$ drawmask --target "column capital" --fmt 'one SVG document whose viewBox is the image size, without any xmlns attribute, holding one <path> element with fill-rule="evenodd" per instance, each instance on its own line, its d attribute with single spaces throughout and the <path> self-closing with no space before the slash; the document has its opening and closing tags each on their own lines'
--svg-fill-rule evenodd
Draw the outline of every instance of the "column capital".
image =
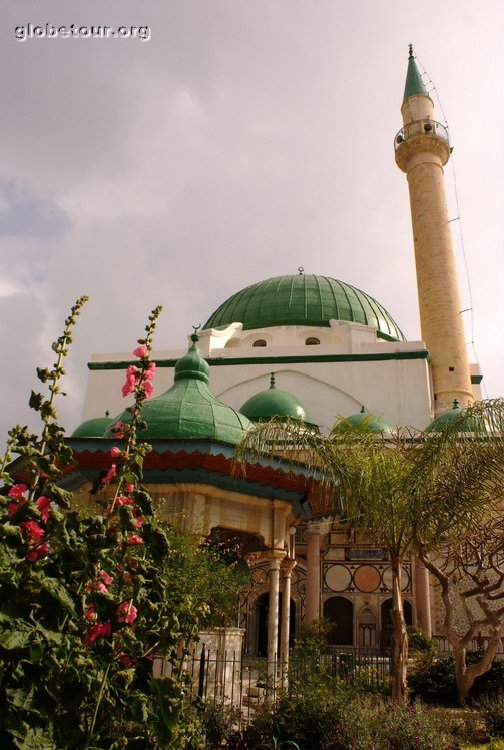
<svg viewBox="0 0 504 750">
<path fill-rule="evenodd" d="M 285 558 L 281 564 L 281 573 L 285 576 L 290 575 L 297 564 L 296 560 L 291 558 Z"/>
<path fill-rule="evenodd" d="M 269 570 L 279 570 L 283 559 L 285 558 L 287 554 L 285 550 L 277 549 L 267 550 L 266 557 L 269 563 Z"/>
</svg>

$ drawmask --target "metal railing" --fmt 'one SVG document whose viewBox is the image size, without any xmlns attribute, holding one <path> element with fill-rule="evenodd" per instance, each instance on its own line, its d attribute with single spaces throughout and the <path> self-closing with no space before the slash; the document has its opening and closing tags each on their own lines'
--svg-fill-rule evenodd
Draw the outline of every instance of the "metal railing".
<svg viewBox="0 0 504 750">
<path fill-rule="evenodd" d="M 399 130 L 394 139 L 394 149 L 397 150 L 403 142 L 414 136 L 423 135 L 431 135 L 440 137 L 449 144 L 449 136 L 447 128 L 439 122 L 429 119 L 422 119 L 420 120 L 412 121 Z"/>
</svg>

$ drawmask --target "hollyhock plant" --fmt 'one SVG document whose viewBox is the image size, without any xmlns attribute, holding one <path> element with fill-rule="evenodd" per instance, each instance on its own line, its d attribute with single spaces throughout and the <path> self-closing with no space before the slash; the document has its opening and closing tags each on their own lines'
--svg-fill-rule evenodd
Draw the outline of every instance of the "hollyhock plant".
<svg viewBox="0 0 504 750">
<path fill-rule="evenodd" d="M 127 542 L 130 545 L 136 546 L 144 545 L 144 540 L 137 534 L 133 534 L 128 537 Z"/>
<path fill-rule="evenodd" d="M 110 454 L 112 458 L 116 458 L 120 456 L 122 452 L 118 447 L 114 446 L 113 446 L 110 451 Z"/>
<path fill-rule="evenodd" d="M 124 435 L 124 425 L 122 421 L 118 421 L 112 428 L 112 432 L 113 436 L 117 439 L 122 439 Z"/>
<path fill-rule="evenodd" d="M 98 639 L 112 636 L 112 627 L 110 622 L 102 623 L 104 622 L 99 622 L 92 626 L 83 642 L 83 646 L 90 646 Z"/>
<path fill-rule="evenodd" d="M 142 385 L 144 393 L 146 398 L 150 398 L 153 392 L 154 388 L 151 382 L 147 380 L 145 381 L 144 381 Z"/>
</svg>

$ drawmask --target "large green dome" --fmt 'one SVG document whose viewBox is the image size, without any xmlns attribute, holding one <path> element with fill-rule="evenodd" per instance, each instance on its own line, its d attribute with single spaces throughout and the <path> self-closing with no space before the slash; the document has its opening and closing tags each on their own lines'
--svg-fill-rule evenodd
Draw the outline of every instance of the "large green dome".
<svg viewBox="0 0 504 750">
<path fill-rule="evenodd" d="M 241 322 L 245 331 L 265 327 L 285 325 L 300 325 L 329 327 L 331 319 L 353 322 L 376 327 L 381 338 L 402 341 L 406 338 L 390 315 L 381 304 L 364 292 L 348 284 L 329 277 L 302 273 L 295 275 L 277 276 L 249 286 L 230 297 L 213 313 L 204 325 L 204 329 L 223 327 L 235 322 Z"/>
</svg>

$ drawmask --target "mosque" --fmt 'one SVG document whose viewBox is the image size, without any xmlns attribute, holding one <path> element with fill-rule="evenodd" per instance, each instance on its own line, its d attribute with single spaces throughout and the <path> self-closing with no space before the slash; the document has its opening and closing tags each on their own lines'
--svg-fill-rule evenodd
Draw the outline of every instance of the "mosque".
<svg viewBox="0 0 504 750">
<path fill-rule="evenodd" d="M 234 448 L 255 422 L 286 416 L 329 431 L 338 416 L 386 433 L 398 425 L 432 428 L 480 396 L 481 373 L 468 362 L 442 170 L 452 153 L 446 128 L 435 119 L 434 108 L 410 48 L 402 111 L 403 124 L 394 140 L 396 165 L 407 175 L 413 230 L 422 340 L 409 342 L 384 306 L 363 291 L 333 277 L 307 274 L 301 267 L 296 273 L 258 281 L 232 295 L 211 313 L 201 331 L 192 335 L 189 351 L 155 351 L 152 356 L 157 365 L 156 396 L 146 402 L 143 415 L 148 427 L 140 436 L 153 445 L 145 460 L 144 482 L 168 518 L 201 537 L 221 532 L 240 536 L 251 580 L 240 608 L 239 628 L 230 629 L 248 654 L 284 659 L 302 621 L 327 617 L 333 624 L 329 639 L 334 645 L 386 647 L 391 633 L 391 572 L 386 551 L 356 537 L 332 514 L 318 508 L 309 471 L 301 465 L 291 472 L 283 459 L 248 464 L 245 476 L 235 477 L 231 470 Z M 69 440 L 75 455 L 74 474 L 67 479 L 83 493 L 88 492 L 99 471 L 108 466 L 114 440 L 110 427 L 125 409 L 120 392 L 126 366 L 132 362 L 130 353 L 95 354 L 90 363 L 83 422 Z M 438 608 L 427 572 L 417 559 L 409 560 L 403 570 L 406 619 L 429 634 L 438 634 Z"/>
</svg>

